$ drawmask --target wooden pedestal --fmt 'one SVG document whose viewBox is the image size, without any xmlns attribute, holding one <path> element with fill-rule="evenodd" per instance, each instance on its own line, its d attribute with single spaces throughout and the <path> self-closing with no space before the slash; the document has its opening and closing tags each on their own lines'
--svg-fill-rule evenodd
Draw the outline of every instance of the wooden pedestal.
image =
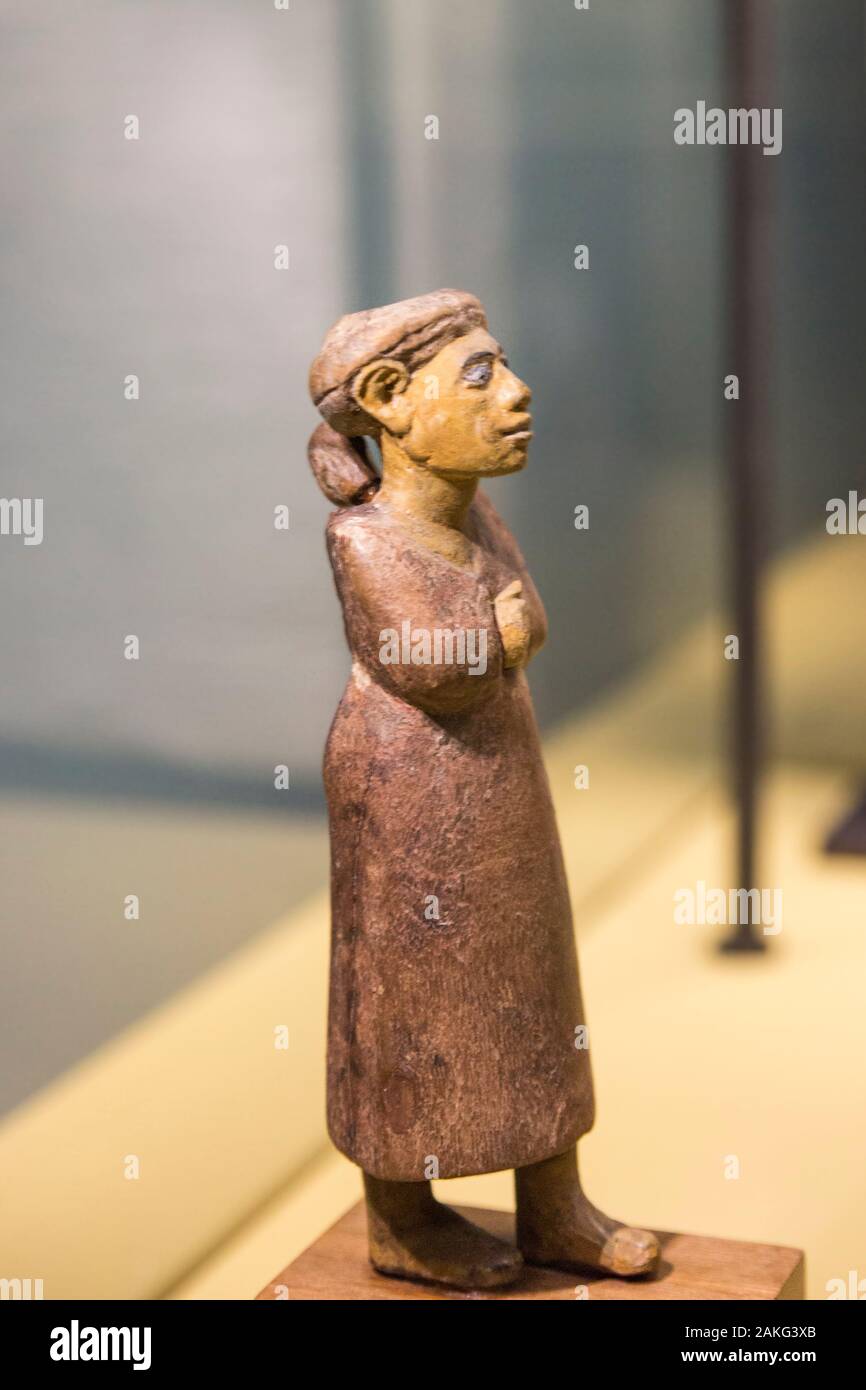
<svg viewBox="0 0 866 1390">
<path fill-rule="evenodd" d="M 801 1250 L 705 1237 L 656 1232 L 662 1247 L 662 1264 L 656 1276 L 631 1281 L 583 1273 L 527 1267 L 518 1284 L 498 1291 L 464 1292 L 382 1276 L 373 1270 L 367 1258 L 365 1210 L 359 1202 L 260 1293 L 257 1299 L 271 1301 L 280 1299 L 316 1301 L 486 1299 L 509 1300 L 573 1300 L 578 1296 L 596 1300 L 795 1300 L 804 1298 L 804 1260 Z M 465 1216 L 503 1239 L 514 1240 L 514 1214 L 476 1209 L 462 1209 Z"/>
</svg>

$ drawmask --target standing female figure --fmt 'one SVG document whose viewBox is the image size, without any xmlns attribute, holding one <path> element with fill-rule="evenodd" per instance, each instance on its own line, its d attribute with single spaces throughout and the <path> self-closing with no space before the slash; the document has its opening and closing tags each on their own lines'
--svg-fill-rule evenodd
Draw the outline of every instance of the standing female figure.
<svg viewBox="0 0 866 1390">
<path fill-rule="evenodd" d="M 371 1261 L 381 1272 L 468 1288 L 492 1287 L 515 1280 L 523 1263 L 591 1267 L 626 1276 L 647 1273 L 659 1258 L 655 1237 L 607 1218 L 587 1201 L 579 1182 L 575 1145 L 593 1124 L 593 1092 L 566 878 L 525 670 L 546 637 L 546 617 L 522 554 L 478 483 L 523 469 L 531 436 L 530 391 L 512 372 L 477 300 L 465 292 L 443 291 L 342 318 L 329 332 L 309 376 L 312 398 L 325 420 L 311 439 L 310 462 L 323 491 L 338 507 L 327 526 L 327 542 L 354 664 L 328 739 L 324 766 L 332 849 L 332 942 L 329 1021 L 328 1118 L 332 1141 L 364 1171 Z M 486 1233 L 432 1198 L 430 1179 L 515 1169 L 518 1250 Z M 381 479 L 368 460 L 363 437 L 375 438 L 381 452 Z"/>
</svg>

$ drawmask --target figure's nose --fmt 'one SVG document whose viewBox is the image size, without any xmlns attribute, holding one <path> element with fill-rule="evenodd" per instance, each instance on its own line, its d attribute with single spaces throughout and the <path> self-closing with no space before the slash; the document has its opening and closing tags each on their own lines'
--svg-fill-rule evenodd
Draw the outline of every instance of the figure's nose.
<svg viewBox="0 0 866 1390">
<path fill-rule="evenodd" d="M 505 408 L 516 411 L 522 411 L 528 409 L 533 395 L 528 385 L 519 378 L 512 371 L 507 371 L 502 387 L 500 399 Z"/>
</svg>

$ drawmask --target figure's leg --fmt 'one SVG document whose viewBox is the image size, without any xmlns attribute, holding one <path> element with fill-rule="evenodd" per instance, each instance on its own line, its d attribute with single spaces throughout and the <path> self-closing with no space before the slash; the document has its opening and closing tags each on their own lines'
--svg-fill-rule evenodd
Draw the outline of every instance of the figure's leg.
<svg viewBox="0 0 866 1390">
<path fill-rule="evenodd" d="M 582 1191 L 578 1172 L 576 1151 L 572 1149 L 546 1160 L 515 1171 L 517 1206 L 517 1242 L 527 1261 L 534 1264 L 562 1267 L 587 1266 L 621 1276 L 637 1276 L 653 1271 L 658 1261 L 659 1247 L 656 1238 L 649 1232 L 627 1226 L 606 1216 L 591 1204 Z"/>
<path fill-rule="evenodd" d="M 521 1254 L 511 1245 L 489 1234 L 434 1199 L 429 1182 L 403 1182 L 378 1179 L 364 1173 L 370 1260 L 381 1273 L 412 1279 L 422 1279 L 466 1289 L 491 1288 L 507 1284 L 517 1278 L 523 1266 Z"/>
</svg>

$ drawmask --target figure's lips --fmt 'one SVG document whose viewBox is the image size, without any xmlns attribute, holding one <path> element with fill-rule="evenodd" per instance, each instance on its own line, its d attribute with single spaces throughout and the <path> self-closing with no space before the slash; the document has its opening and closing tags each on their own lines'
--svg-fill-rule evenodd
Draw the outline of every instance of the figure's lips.
<svg viewBox="0 0 866 1390">
<path fill-rule="evenodd" d="M 532 436 L 532 417 L 527 415 L 520 418 L 510 427 L 499 432 L 503 437 L 514 441 L 529 440 Z"/>
</svg>

